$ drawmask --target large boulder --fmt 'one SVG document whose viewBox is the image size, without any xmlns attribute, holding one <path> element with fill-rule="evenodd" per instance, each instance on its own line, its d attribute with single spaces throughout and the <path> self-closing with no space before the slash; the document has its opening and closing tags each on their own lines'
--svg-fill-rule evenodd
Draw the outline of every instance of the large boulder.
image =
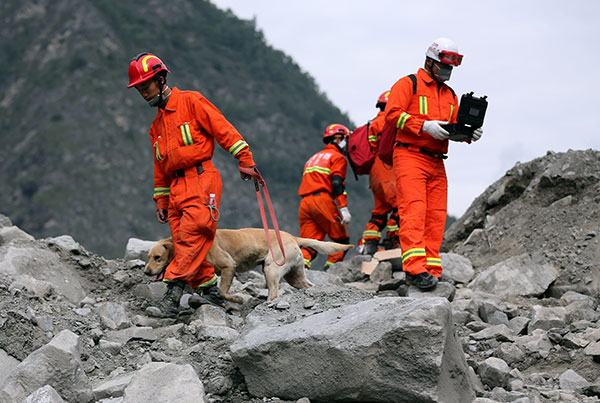
<svg viewBox="0 0 600 403">
<path fill-rule="evenodd" d="M 83 369 L 79 351 L 79 336 L 68 330 L 64 330 L 59 333 L 47 344 L 32 353 L 16 367 L 4 382 L 0 384 L 0 403 L 21 403 L 32 393 L 46 385 L 52 386 L 66 401 L 86 403 L 93 400 L 93 394 L 90 382 Z"/>
<path fill-rule="evenodd" d="M 47 249 L 38 246 L 34 243 L 26 243 L 21 245 L 11 244 L 5 245 L 0 247 L 0 274 L 6 275 L 14 279 L 24 276 L 29 276 L 37 280 L 46 282 L 50 284 L 58 294 L 62 295 L 73 303 L 77 304 L 84 298 L 86 294 L 82 285 L 83 280 L 77 272 L 75 267 L 61 259 L 58 254 Z"/>
<path fill-rule="evenodd" d="M 158 362 L 152 362 L 147 364 L 141 369 L 134 374 L 129 384 L 125 389 L 123 397 L 123 403 L 153 402 L 170 403 L 204 403 L 206 399 L 203 385 L 194 370 L 190 364 L 180 365 L 170 363 Z"/>
<path fill-rule="evenodd" d="M 373 402 L 443 402 L 472 401 L 474 397 L 464 355 L 453 329 L 450 304 L 445 298 L 420 299 L 387 297 L 372 299 L 323 312 L 286 324 L 250 318 L 240 337 L 231 347 L 232 357 L 244 376 L 250 393 L 256 396 L 277 396 L 284 399 L 299 399 L 303 397 L 318 401 Z"/>
<path fill-rule="evenodd" d="M 558 276 L 558 269 L 549 263 L 540 262 L 540 259 L 534 258 L 530 255 L 526 253 L 517 256 L 511 257 L 487 269 L 476 276 L 474 280 L 470 283 L 469 288 L 476 290 L 494 294 L 502 297 L 521 296 L 528 297 L 541 295 L 546 291 L 551 283 L 555 281 Z"/>
</svg>

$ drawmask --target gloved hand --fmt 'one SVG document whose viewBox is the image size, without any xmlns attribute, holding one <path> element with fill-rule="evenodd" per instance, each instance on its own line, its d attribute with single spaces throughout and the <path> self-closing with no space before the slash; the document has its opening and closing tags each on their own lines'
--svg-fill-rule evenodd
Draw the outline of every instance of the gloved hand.
<svg viewBox="0 0 600 403">
<path fill-rule="evenodd" d="M 160 223 L 164 224 L 168 222 L 168 213 L 167 209 L 161 208 L 160 208 L 156 210 L 156 214 L 157 218 Z"/>
<path fill-rule="evenodd" d="M 351 215 L 349 211 L 348 207 L 343 207 L 339 209 L 339 210 L 342 216 L 342 218 L 340 222 L 342 225 L 347 224 L 351 221 Z"/>
<path fill-rule="evenodd" d="M 479 140 L 482 136 L 483 134 L 483 130 L 480 126 L 479 128 L 475 129 L 472 136 L 472 141 L 475 142 Z"/>
<path fill-rule="evenodd" d="M 446 121 L 425 121 L 423 124 L 422 130 L 427 133 L 432 137 L 437 140 L 443 140 L 448 139 L 449 133 L 440 126 L 449 123 Z"/>
<path fill-rule="evenodd" d="M 246 168 L 240 166 L 239 168 L 240 174 L 241 179 L 245 181 L 252 179 L 252 178 L 258 174 L 258 170 L 257 170 L 256 166 L 254 166 Z"/>
</svg>

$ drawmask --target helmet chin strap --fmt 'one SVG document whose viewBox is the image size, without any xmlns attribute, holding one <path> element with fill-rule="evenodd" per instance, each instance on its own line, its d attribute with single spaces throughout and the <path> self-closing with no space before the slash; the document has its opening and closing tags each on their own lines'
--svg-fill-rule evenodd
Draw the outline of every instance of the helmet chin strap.
<svg viewBox="0 0 600 403">
<path fill-rule="evenodd" d="M 164 90 L 168 89 L 168 87 L 166 84 L 166 79 L 165 77 L 165 82 L 161 81 L 159 76 L 158 78 L 157 76 L 157 80 L 160 90 L 159 94 L 158 94 L 151 99 L 148 103 L 150 107 L 159 107 L 163 104 L 164 100 L 164 95 L 163 97 Z"/>
</svg>

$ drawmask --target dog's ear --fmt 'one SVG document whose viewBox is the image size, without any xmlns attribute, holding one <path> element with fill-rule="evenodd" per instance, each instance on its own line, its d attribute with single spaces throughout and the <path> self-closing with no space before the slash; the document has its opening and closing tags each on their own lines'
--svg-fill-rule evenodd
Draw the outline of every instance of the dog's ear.
<svg viewBox="0 0 600 403">
<path fill-rule="evenodd" d="M 169 262 L 173 260 L 174 258 L 174 247 L 172 237 L 167 239 L 166 239 L 164 243 L 164 246 L 168 253 L 168 260 Z"/>
</svg>

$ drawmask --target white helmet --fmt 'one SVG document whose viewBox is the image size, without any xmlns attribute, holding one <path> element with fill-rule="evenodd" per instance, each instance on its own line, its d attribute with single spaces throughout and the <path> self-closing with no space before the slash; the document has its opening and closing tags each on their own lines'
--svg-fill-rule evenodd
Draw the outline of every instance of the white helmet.
<svg viewBox="0 0 600 403">
<path fill-rule="evenodd" d="M 448 65 L 459 66 L 462 61 L 463 55 L 459 54 L 457 46 L 455 42 L 450 39 L 442 37 L 435 40 L 429 47 L 426 52 L 426 56 L 434 60 Z"/>
</svg>

